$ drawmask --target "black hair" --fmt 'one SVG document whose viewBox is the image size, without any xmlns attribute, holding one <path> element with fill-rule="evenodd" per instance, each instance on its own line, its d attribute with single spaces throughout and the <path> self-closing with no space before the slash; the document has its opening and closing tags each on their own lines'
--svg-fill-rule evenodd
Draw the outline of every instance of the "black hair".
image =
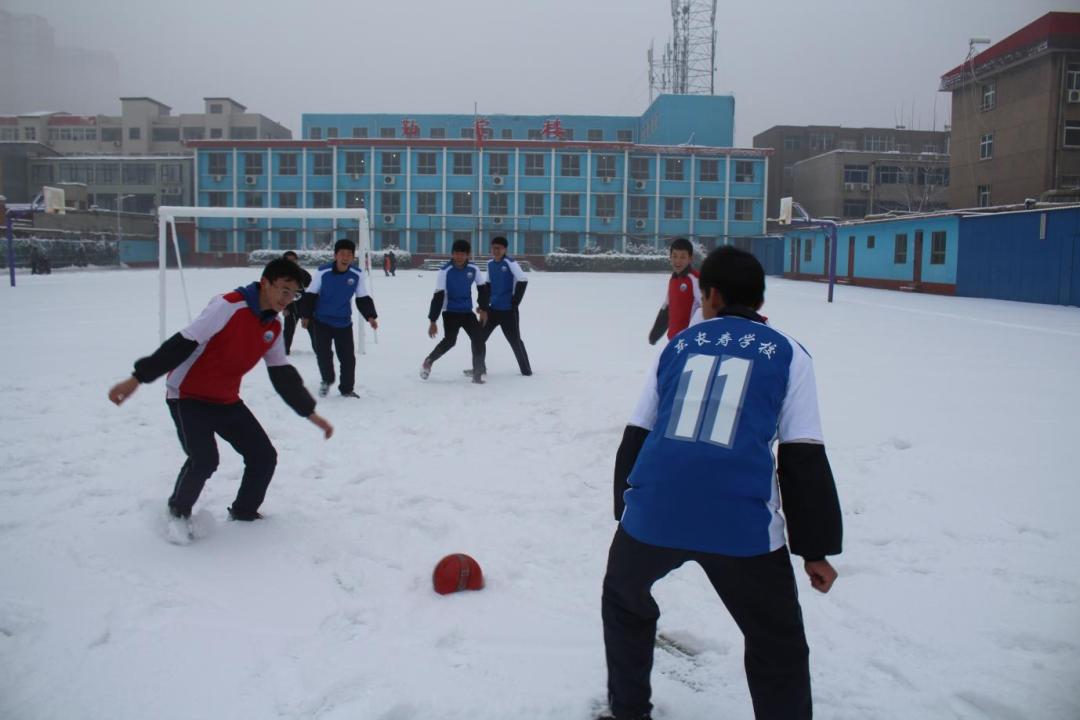
<svg viewBox="0 0 1080 720">
<path fill-rule="evenodd" d="M 501 236 L 496 236 L 492 238 L 491 243 L 493 245 L 500 245 L 504 247 L 508 247 L 508 242 L 506 238 L 500 235 Z"/>
<path fill-rule="evenodd" d="M 462 252 L 471 253 L 471 244 L 467 240 L 460 239 L 453 241 L 452 248 L 452 252 Z"/>
<path fill-rule="evenodd" d="M 693 247 L 689 240 L 685 238 L 675 238 L 670 244 L 669 249 L 669 253 L 676 250 L 682 250 L 688 252 L 692 257 L 694 252 Z"/>
<path fill-rule="evenodd" d="M 269 262 L 263 270 L 262 277 L 271 282 L 284 278 L 295 281 L 299 287 L 303 287 L 304 279 L 304 272 L 296 262 L 283 258 L 279 258 Z"/>
<path fill-rule="evenodd" d="M 347 238 L 342 238 L 335 243 L 334 250 L 335 255 L 339 250 L 348 250 L 355 253 L 356 249 L 356 244 L 351 240 Z"/>
<path fill-rule="evenodd" d="M 726 306 L 741 306 L 753 309 L 757 308 L 764 302 L 765 280 L 764 269 L 756 257 L 751 253 L 732 246 L 722 246 L 709 254 L 701 266 L 699 284 L 703 297 L 711 287 L 719 291 Z"/>
<path fill-rule="evenodd" d="M 292 260 L 295 262 L 296 259 L 298 259 L 298 255 L 295 251 L 291 250 L 287 250 L 282 254 L 282 258 Z"/>
</svg>

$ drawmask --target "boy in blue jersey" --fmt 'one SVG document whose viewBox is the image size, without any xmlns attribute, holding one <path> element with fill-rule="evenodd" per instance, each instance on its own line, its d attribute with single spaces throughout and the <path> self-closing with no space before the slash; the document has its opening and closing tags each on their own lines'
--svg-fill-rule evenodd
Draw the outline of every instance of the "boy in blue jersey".
<svg viewBox="0 0 1080 720">
<path fill-rule="evenodd" d="M 303 297 L 302 313 L 305 327 L 312 322 L 314 326 L 315 351 L 321 377 L 320 396 L 326 396 L 335 379 L 334 367 L 331 346 L 335 349 L 341 368 L 339 390 L 343 397 L 359 398 L 354 390 L 355 376 L 355 355 L 353 338 L 351 301 L 355 298 L 357 309 L 373 329 L 378 329 L 377 313 L 372 299 L 366 289 L 363 274 L 354 264 L 356 246 L 351 240 L 341 239 L 335 245 L 333 262 L 319 267 Z"/>
<path fill-rule="evenodd" d="M 496 236 L 491 241 L 491 250 L 493 257 L 487 264 L 487 277 L 490 288 L 490 306 L 488 312 L 488 319 L 483 334 L 485 344 L 497 327 L 501 327 L 504 335 L 515 355 L 521 374 L 525 376 L 532 375 L 531 365 L 523 342 L 520 335 L 519 315 L 518 308 L 525 292 L 528 280 L 519 264 L 507 255 L 508 242 L 504 236 Z M 473 371 L 469 370 L 465 373 L 471 375 Z M 486 374 L 486 366 L 482 372 Z"/>
<path fill-rule="evenodd" d="M 470 242 L 463 240 L 455 240 L 452 246 L 451 260 L 440 269 L 436 281 L 436 289 L 431 300 L 428 317 L 430 322 L 428 333 L 432 339 L 438 334 L 437 320 L 441 311 L 444 328 L 444 337 L 423 361 L 420 375 L 424 380 L 429 377 L 433 363 L 455 345 L 459 331 L 463 329 L 470 338 L 472 354 L 472 382 L 479 384 L 484 382 L 484 366 L 485 344 L 481 325 L 486 324 L 490 288 L 476 264 L 468 262 L 471 249 Z M 479 322 L 473 311 L 472 288 L 475 284 L 477 288 L 477 299 Z"/>
<path fill-rule="evenodd" d="M 652 584 L 689 560 L 699 563 L 744 636 L 746 672 L 756 719 L 809 719 L 812 714 L 808 651 L 788 548 L 802 557 L 813 588 L 827 593 L 838 575 L 825 556 L 841 552 L 842 522 L 835 485 L 823 444 L 811 357 L 798 343 L 765 324 L 758 312 L 764 300 L 764 270 L 752 254 L 727 246 L 712 252 L 701 267 L 702 321 L 677 334 L 657 357 L 617 453 L 615 468 L 615 516 L 620 522 L 611 545 L 603 587 L 602 606 L 610 707 L 615 720 L 642 720 L 650 717 L 650 674 L 659 609 L 651 595 Z M 775 465 L 772 441 L 779 440 Z"/>
</svg>

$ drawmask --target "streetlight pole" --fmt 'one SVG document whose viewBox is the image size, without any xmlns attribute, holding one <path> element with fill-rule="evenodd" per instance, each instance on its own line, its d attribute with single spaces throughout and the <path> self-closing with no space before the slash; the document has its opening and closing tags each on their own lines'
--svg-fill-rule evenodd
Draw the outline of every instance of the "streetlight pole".
<svg viewBox="0 0 1080 720">
<path fill-rule="evenodd" d="M 120 216 L 122 205 L 124 200 L 135 197 L 134 193 L 133 194 L 119 195 L 118 194 L 116 207 L 117 229 L 116 235 L 118 246 L 121 239 L 121 225 Z"/>
</svg>

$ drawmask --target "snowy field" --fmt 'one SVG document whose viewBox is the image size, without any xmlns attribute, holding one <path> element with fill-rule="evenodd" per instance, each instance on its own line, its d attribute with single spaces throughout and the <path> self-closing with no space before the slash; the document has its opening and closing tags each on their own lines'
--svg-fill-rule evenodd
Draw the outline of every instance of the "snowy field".
<svg viewBox="0 0 1080 720">
<path fill-rule="evenodd" d="M 469 364 L 465 336 L 423 383 L 416 371 L 431 346 L 425 317 L 435 276 L 405 270 L 373 284 L 382 329 L 358 362 L 358 401 L 332 395 L 318 406 L 338 431 L 329 442 L 277 398 L 261 365 L 248 376 L 241 392 L 277 445 L 280 460 L 259 523 L 243 524 L 225 520 L 242 467 L 224 443 L 221 466 L 199 501 L 209 534 L 183 548 L 164 541 L 162 508 L 183 457 L 164 404 L 164 382 L 144 387 L 121 409 L 106 402 L 106 390 L 158 344 L 156 271 L 61 272 L 0 288 L 0 579 L 0 717 L 6 720 L 268 718 L 344 720 L 588 720 L 604 697 L 605 673 L 598 600 L 611 533 L 611 479 L 614 454 L 654 350 L 644 341 L 665 283 L 663 275 L 533 274 L 522 308 L 523 333 L 536 375 L 522 378 L 500 333 L 489 344 L 489 383 L 475 388 L 461 374 Z M 1075 451 L 1080 403 L 1080 309 L 837 288 L 837 303 L 827 306 L 824 286 L 769 278 L 765 311 L 774 325 L 802 340 L 815 357 L 825 432 L 845 516 L 845 553 L 834 560 L 841 576 L 829 595 L 816 594 L 796 566 L 810 645 L 816 717 L 857 720 L 974 718 L 1074 720 L 1080 716 L 1080 522 L 1080 480 Z M 659 720 L 746 720 L 753 717 L 742 668 L 742 638 L 697 566 L 685 566 L 657 585 L 663 641 L 655 656 L 654 696 Z M 487 573 L 486 590 L 442 597 L 431 590 L 432 566 L 451 551 L 472 553 Z M 211 296 L 256 278 L 256 270 L 190 270 L 187 281 L 196 314 Z M 298 334 L 295 361 L 311 389 L 319 379 L 306 334 Z M 185 324 L 177 276 L 171 275 L 170 334 Z"/>
</svg>

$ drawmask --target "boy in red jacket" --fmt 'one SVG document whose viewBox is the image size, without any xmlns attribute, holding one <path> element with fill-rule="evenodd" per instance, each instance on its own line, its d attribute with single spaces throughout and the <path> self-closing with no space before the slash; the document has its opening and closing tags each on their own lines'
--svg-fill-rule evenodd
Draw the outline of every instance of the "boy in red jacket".
<svg viewBox="0 0 1080 720">
<path fill-rule="evenodd" d="M 693 246 L 686 238 L 677 238 L 670 244 L 669 257 L 673 271 L 668 283 L 667 293 L 649 335 L 649 344 L 655 344 L 666 332 L 668 340 L 688 327 L 694 312 L 701 307 L 701 295 L 698 281 L 699 273 L 692 268 Z"/>
</svg>

